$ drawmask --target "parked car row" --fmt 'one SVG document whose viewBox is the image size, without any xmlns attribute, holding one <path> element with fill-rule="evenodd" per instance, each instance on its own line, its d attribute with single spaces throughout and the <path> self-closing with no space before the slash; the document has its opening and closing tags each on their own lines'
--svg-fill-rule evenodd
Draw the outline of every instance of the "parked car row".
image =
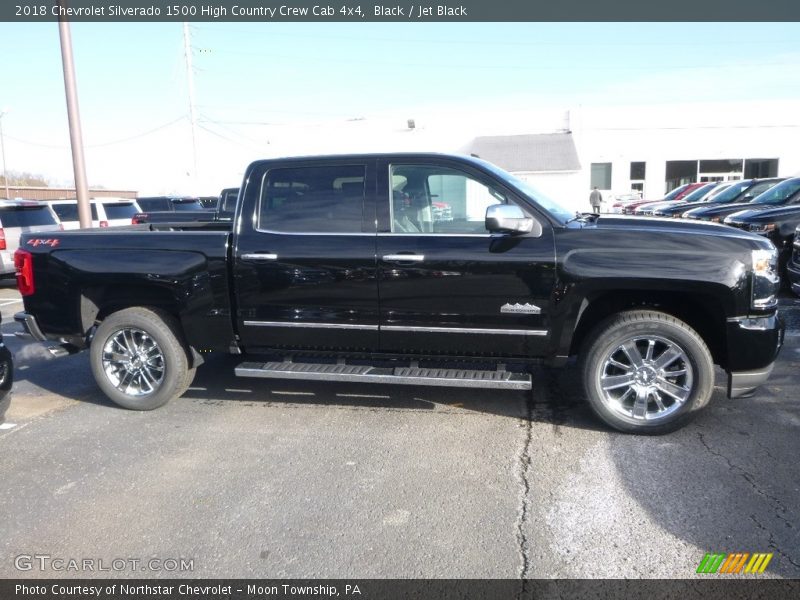
<svg viewBox="0 0 800 600">
<path fill-rule="evenodd" d="M 77 200 L 73 198 L 43 201 L 29 200 L 0 200 L 0 277 L 13 276 L 15 271 L 13 255 L 17 248 L 21 234 L 76 229 L 80 228 Z M 224 193 L 230 195 L 230 189 L 226 189 L 217 199 L 217 204 L 209 210 L 203 208 L 199 198 L 175 197 L 149 197 L 133 199 L 117 198 L 90 198 L 91 219 L 93 227 L 101 228 L 132 225 L 138 222 L 136 217 L 149 210 L 157 210 L 169 205 L 173 217 L 164 220 L 186 221 L 194 219 L 199 211 L 204 215 L 214 215 Z M 232 205 L 235 206 L 235 195 Z M 232 217 L 232 211 L 227 217 Z"/>
</svg>

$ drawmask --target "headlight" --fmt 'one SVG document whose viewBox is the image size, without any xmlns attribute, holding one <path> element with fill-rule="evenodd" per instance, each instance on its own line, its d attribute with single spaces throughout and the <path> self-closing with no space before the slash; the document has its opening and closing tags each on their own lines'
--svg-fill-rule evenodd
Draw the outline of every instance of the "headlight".
<svg viewBox="0 0 800 600">
<path fill-rule="evenodd" d="M 777 305 L 776 295 L 779 288 L 779 280 L 777 265 L 777 250 L 773 248 L 762 250 L 752 250 L 753 279 L 751 307 L 757 309 L 764 309 L 771 308 Z"/>
<path fill-rule="evenodd" d="M 749 231 L 754 233 L 763 234 L 771 232 L 775 230 L 777 226 L 775 223 L 765 223 L 763 224 L 757 223 L 753 224 L 750 224 L 748 228 Z"/>
<path fill-rule="evenodd" d="M 712 217 L 711 216 L 708 220 L 712 222 L 716 222 L 719 223 L 720 221 L 720 217 L 716 216 Z"/>
</svg>

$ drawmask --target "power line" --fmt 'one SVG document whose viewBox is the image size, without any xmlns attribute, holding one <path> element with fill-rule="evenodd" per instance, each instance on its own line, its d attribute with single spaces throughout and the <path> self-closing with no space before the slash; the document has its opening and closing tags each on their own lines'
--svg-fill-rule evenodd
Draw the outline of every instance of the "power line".
<svg viewBox="0 0 800 600">
<path fill-rule="evenodd" d="M 384 67 L 390 66 L 407 67 L 438 68 L 443 67 L 448 68 L 477 70 L 501 70 L 548 71 L 552 70 L 559 71 L 597 70 L 607 68 L 608 64 L 551 64 L 545 65 L 528 63 L 524 64 L 509 64 L 505 63 L 486 65 L 429 62 L 425 63 L 410 63 L 406 61 L 396 61 L 343 58 L 331 56 L 299 56 L 295 54 L 280 54 L 227 50 L 220 50 L 219 54 L 224 54 L 265 58 L 307 61 L 373 65 Z M 685 70 L 699 70 L 753 67 L 771 67 L 796 68 L 799 63 L 773 62 L 765 62 L 761 63 L 751 62 L 743 65 L 731 63 L 724 64 L 682 65 L 649 64 L 645 65 L 615 65 L 614 70 L 622 70 L 635 71 L 640 70 L 651 71 L 655 68 L 662 69 Z"/>
<path fill-rule="evenodd" d="M 187 116 L 183 115 L 171 121 L 141 133 L 128 137 L 112 141 L 95 144 L 89 144 L 85 146 L 88 148 L 98 148 L 123 143 L 141 138 L 166 128 L 186 118 Z M 63 149 L 69 147 L 66 145 L 57 145 L 41 143 L 23 139 L 6 134 L 5 137 L 21 143 L 33 146 L 57 149 Z"/>
</svg>

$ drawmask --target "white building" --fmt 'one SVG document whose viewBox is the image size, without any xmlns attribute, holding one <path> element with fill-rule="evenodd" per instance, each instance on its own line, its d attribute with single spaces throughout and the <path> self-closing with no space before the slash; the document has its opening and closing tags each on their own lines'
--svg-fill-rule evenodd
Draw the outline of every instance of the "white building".
<svg viewBox="0 0 800 600">
<path fill-rule="evenodd" d="M 567 111 L 566 118 L 553 120 L 552 126 L 561 133 L 477 137 L 462 149 L 489 160 L 529 181 L 550 195 L 560 199 L 575 209 L 587 210 L 589 191 L 596 185 L 609 201 L 614 195 L 638 192 L 645 198 L 656 199 L 683 183 L 698 181 L 715 181 L 759 177 L 786 177 L 800 174 L 800 102 L 771 102 L 752 104 L 706 105 L 689 104 L 681 105 L 582 109 Z"/>
</svg>

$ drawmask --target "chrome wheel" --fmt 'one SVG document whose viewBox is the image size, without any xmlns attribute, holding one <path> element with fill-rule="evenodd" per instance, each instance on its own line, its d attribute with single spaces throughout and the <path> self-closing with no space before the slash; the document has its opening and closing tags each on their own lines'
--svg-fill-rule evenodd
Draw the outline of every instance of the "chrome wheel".
<svg viewBox="0 0 800 600">
<path fill-rule="evenodd" d="M 642 337 L 631 337 L 612 349 L 603 362 L 598 377 L 598 384 L 604 404 L 613 412 L 630 419 L 654 421 L 665 418 L 678 410 L 688 399 L 692 391 L 693 381 L 693 370 L 685 350 L 673 341 L 662 337 L 649 335 Z"/>
<path fill-rule="evenodd" d="M 106 376 L 111 384 L 124 394 L 136 397 L 146 396 L 153 393 L 160 387 L 165 375 L 165 360 L 163 352 L 156 341 L 143 330 L 132 328 L 123 328 L 111 334 L 103 347 L 102 356 L 102 366 Z"/>
</svg>

